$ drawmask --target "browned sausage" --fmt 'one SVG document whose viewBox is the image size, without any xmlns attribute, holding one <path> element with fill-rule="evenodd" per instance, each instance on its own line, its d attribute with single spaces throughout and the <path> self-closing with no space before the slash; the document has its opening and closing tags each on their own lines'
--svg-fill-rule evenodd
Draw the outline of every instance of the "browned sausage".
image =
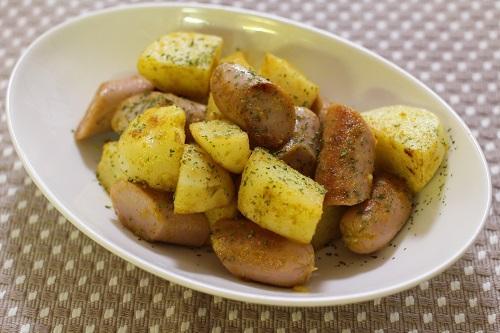
<svg viewBox="0 0 500 333">
<path fill-rule="evenodd" d="M 150 82 L 138 75 L 134 75 L 129 77 L 105 82 L 100 85 L 83 118 L 80 122 L 75 133 L 75 139 L 80 140 L 87 138 L 91 136 L 111 130 L 111 120 L 118 105 L 125 99 L 131 96 L 139 93 L 153 90 L 153 86 Z"/>
<path fill-rule="evenodd" d="M 241 65 L 230 63 L 223 63 L 216 67 L 211 78 L 211 90 L 215 104 L 224 116 L 238 125 L 248 133 L 252 145 L 268 148 L 273 150 L 281 148 L 292 136 L 295 124 L 295 113 L 292 99 L 276 85 Z"/>
<path fill-rule="evenodd" d="M 365 254 L 374 252 L 386 246 L 396 235 L 408 219 L 412 210 L 412 195 L 406 184 L 397 177 L 387 174 L 375 175 L 371 198 L 360 204 L 349 208 L 343 216 L 340 223 L 341 232 L 344 242 L 349 249 L 356 253 Z"/>
<path fill-rule="evenodd" d="M 320 112 L 324 107 L 324 102 L 320 95 L 318 93 L 318 95 L 311 106 L 311 111 L 318 115 Z"/>
<path fill-rule="evenodd" d="M 124 100 L 117 108 L 112 120 L 111 125 L 114 131 L 118 133 L 123 132 L 131 121 L 140 114 L 150 108 L 155 107 L 168 106 L 173 104 L 183 109 L 186 114 L 186 123 L 185 128 L 186 134 L 189 134 L 189 124 L 196 122 L 203 121 L 205 117 L 206 106 L 178 96 L 168 93 L 155 92 L 146 92 L 132 96 Z"/>
<path fill-rule="evenodd" d="M 294 242 L 260 227 L 256 224 L 246 219 L 221 219 L 215 223 L 211 240 L 214 251 L 223 264 L 232 274 L 241 278 L 277 286 L 290 287 L 306 283 L 314 269 L 314 251 L 311 245 Z"/>
<path fill-rule="evenodd" d="M 375 153 L 375 139 L 370 129 L 359 113 L 344 105 L 333 105 L 328 108 L 324 114 L 322 147 L 318 159 L 315 179 L 328 190 L 324 204 L 329 205 L 354 205 L 365 200 L 370 196 L 373 176 Z"/>
<path fill-rule="evenodd" d="M 307 176 L 313 177 L 316 166 L 316 159 L 319 151 L 320 127 L 320 123 L 318 117 L 313 112 L 306 108 L 302 107 L 296 107 L 296 120 L 294 132 L 292 137 L 276 155 L 290 166 Z"/>
<path fill-rule="evenodd" d="M 157 241 L 190 246 L 201 246 L 207 243 L 209 236 L 209 227 L 208 222 L 204 214 L 200 213 L 196 214 L 173 214 L 173 199 L 171 194 L 166 193 L 153 190 L 140 185 L 124 181 L 119 181 L 112 185 L 110 190 L 110 194 L 114 209 L 119 219 L 124 226 L 140 237 L 148 241 Z"/>
</svg>

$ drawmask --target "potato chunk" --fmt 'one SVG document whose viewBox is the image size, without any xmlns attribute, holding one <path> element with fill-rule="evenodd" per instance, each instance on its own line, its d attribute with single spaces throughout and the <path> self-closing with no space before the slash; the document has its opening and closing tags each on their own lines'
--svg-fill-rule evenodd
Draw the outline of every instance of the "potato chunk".
<svg viewBox="0 0 500 333">
<path fill-rule="evenodd" d="M 377 140 L 376 149 L 376 165 L 403 178 L 414 192 L 419 192 L 432 178 L 442 161 L 447 150 L 447 143 L 446 136 L 438 117 L 434 114 L 426 110 L 407 106 L 398 105 L 385 107 L 362 113 L 363 117 L 370 127 Z"/>
<path fill-rule="evenodd" d="M 140 73 L 147 78 L 159 89 L 163 91 L 197 99 L 205 99 L 209 90 L 209 83 L 212 71 L 217 64 L 219 59 L 223 41 L 220 37 L 216 36 L 189 32 L 174 32 L 164 36 L 147 47 L 140 57 L 137 66 Z"/>
<path fill-rule="evenodd" d="M 144 113 L 133 120 L 121 136 L 119 142 L 119 153 L 123 169 L 129 180 L 136 182 L 144 182 L 154 189 L 169 191 L 174 191 L 178 179 L 179 169 L 185 141 L 185 134 L 184 129 L 186 117 L 184 112 L 180 107 L 172 106 L 148 109 Z"/>
<path fill-rule="evenodd" d="M 210 93 L 207 105 L 206 114 L 206 120 L 228 120 L 228 118 L 224 116 L 215 103 L 212 93 L 211 95 Z"/>
<path fill-rule="evenodd" d="M 270 53 L 266 53 L 265 57 L 260 69 L 261 75 L 267 78 L 274 83 L 279 86 L 292 98 L 295 105 L 310 108 L 318 96 L 319 91 L 319 87 L 315 84 L 307 79 L 301 72 L 292 66 L 289 62 Z"/>
<path fill-rule="evenodd" d="M 208 154 L 196 145 L 190 144 L 186 144 L 184 150 L 181 162 L 179 177 L 175 193 L 174 206 L 174 212 L 180 214 L 203 212 L 219 207 L 222 207 L 229 204 L 234 197 L 234 186 L 230 174 L 221 167 L 216 164 Z"/>
<path fill-rule="evenodd" d="M 123 179 L 127 179 L 121 168 L 118 150 L 118 141 L 108 142 L 109 143 L 104 144 L 103 149 L 102 155 L 99 163 L 97 167 L 97 171 L 96 175 L 101 185 L 109 192 L 111 186 L 117 181 Z"/>
<path fill-rule="evenodd" d="M 218 120 L 212 120 L 214 121 L 199 122 L 190 125 L 190 130 L 192 135 L 195 140 L 217 163 L 233 173 L 241 173 L 250 155 L 249 139 L 247 133 L 243 131 L 236 125 L 229 122 Z"/>
<path fill-rule="evenodd" d="M 232 219 L 237 217 L 239 213 L 237 206 L 237 200 L 233 200 L 231 203 L 225 206 L 217 208 L 215 208 L 205 212 L 205 215 L 209 223 L 210 227 L 211 231 L 212 230 L 214 225 L 218 220 L 223 219 Z"/>
<path fill-rule="evenodd" d="M 243 52 L 241 51 L 235 51 L 235 52 L 230 54 L 230 55 L 223 57 L 220 61 L 220 63 L 232 63 L 239 64 L 246 67 L 250 69 L 252 69 L 252 67 L 248 62 Z"/>
<path fill-rule="evenodd" d="M 280 160 L 261 148 L 256 148 L 251 155 L 243 172 L 238 198 L 238 208 L 242 214 L 262 227 L 290 239 L 303 243 L 309 243 L 313 236 L 317 224 L 321 217 L 324 197 L 326 190 L 319 184 L 290 167 Z"/>
<path fill-rule="evenodd" d="M 329 243 L 333 240 L 337 239 L 341 237 L 340 228 L 340 221 L 342 216 L 345 211 L 346 207 L 344 206 L 324 206 L 323 214 L 316 228 L 316 230 L 311 242 L 311 244 L 315 250 L 319 250 L 325 247 Z"/>
</svg>

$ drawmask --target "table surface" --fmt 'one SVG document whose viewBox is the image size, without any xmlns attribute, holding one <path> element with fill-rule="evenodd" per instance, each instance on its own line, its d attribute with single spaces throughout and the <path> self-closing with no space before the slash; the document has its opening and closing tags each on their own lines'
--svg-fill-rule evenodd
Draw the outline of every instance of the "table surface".
<svg viewBox="0 0 500 333">
<path fill-rule="evenodd" d="M 482 0 L 467 1 L 428 0 L 424 1 L 276 0 L 208 1 L 215 3 L 249 8 L 290 18 L 330 31 L 367 47 L 399 65 L 427 84 L 452 105 L 473 131 L 488 159 L 494 188 L 491 213 L 482 232 L 463 257 L 444 273 L 410 290 L 374 301 L 344 306 L 309 308 L 294 308 L 254 305 L 227 300 L 190 290 L 161 279 L 139 269 L 110 253 L 82 234 L 53 209 L 24 171 L 11 143 L 7 129 L 5 110 L 5 95 L 10 73 L 20 54 L 38 36 L 52 26 L 84 12 L 134 1 L 73 1 L 0 0 L 0 332 L 246 332 L 425 332 L 500 332 L 500 101 L 500 1 Z"/>
</svg>

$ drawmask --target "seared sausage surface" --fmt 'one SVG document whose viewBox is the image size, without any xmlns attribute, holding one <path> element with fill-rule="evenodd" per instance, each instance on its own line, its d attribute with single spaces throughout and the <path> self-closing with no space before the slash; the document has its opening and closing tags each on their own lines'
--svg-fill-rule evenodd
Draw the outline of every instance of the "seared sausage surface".
<svg viewBox="0 0 500 333">
<path fill-rule="evenodd" d="M 410 216 L 412 209 L 412 195 L 406 184 L 400 179 L 389 174 L 382 174 L 375 176 L 371 198 L 360 204 L 349 208 L 342 217 L 340 224 L 341 231 L 344 242 L 349 249 L 356 253 L 365 254 L 374 252 L 384 247 L 392 240 L 402 227 Z"/>
<path fill-rule="evenodd" d="M 209 227 L 208 222 L 204 214 L 173 214 L 173 199 L 171 194 L 156 191 L 143 186 L 125 181 L 120 181 L 112 185 L 110 192 L 111 198 L 115 212 L 122 224 L 138 236 L 148 241 L 155 241 L 192 246 L 201 246 L 205 244 L 209 237 Z"/>
<path fill-rule="evenodd" d="M 322 146 L 318 159 L 318 163 L 315 176 L 315 180 L 324 186 L 328 191 L 325 197 L 325 205 L 345 205 L 349 206 L 357 204 L 369 198 L 371 192 L 375 155 L 375 139 L 370 129 L 359 113 L 344 105 L 331 105 L 322 115 L 323 124 Z"/>
<path fill-rule="evenodd" d="M 75 139 L 80 140 L 87 138 L 91 136 L 111 130 L 111 121 L 118 105 L 125 99 L 136 94 L 153 90 L 153 86 L 150 82 L 138 75 L 134 75 L 129 77 L 105 82 L 100 85 L 83 118 L 80 122 L 75 132 Z"/>
<path fill-rule="evenodd" d="M 311 244 L 301 244 L 287 239 L 262 228 L 247 219 L 221 219 L 214 224 L 211 240 L 214 251 L 223 264 L 232 274 L 241 278 L 283 287 L 292 287 L 307 282 L 314 268 L 314 252 Z"/>
<path fill-rule="evenodd" d="M 310 177 L 314 176 L 314 172 L 316 167 L 316 159 L 319 151 L 320 125 L 319 118 L 309 109 L 302 107 L 296 107 L 296 120 L 294 132 L 292 137 L 285 145 L 285 146 L 275 154 L 289 165 L 303 174 Z"/>
<path fill-rule="evenodd" d="M 248 133 L 252 145 L 268 148 L 273 150 L 281 148 L 292 136 L 295 124 L 295 113 L 292 100 L 276 85 L 245 67 L 234 63 L 222 63 L 216 67 L 211 78 L 211 90 L 214 101 L 221 113 Z"/>
</svg>

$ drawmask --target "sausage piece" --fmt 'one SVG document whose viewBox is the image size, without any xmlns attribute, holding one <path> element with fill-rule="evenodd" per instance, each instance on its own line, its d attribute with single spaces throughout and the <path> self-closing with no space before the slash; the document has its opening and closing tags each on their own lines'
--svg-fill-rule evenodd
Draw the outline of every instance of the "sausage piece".
<svg viewBox="0 0 500 333">
<path fill-rule="evenodd" d="M 397 234 L 408 219 L 412 210 L 412 195 L 409 189 L 405 183 L 397 177 L 387 174 L 383 174 L 375 176 L 371 198 L 360 204 L 349 208 L 341 218 L 340 227 L 344 242 L 351 251 L 362 254 L 366 254 L 374 252 L 386 246 Z"/>
<path fill-rule="evenodd" d="M 319 143 L 320 125 L 319 118 L 310 110 L 304 107 L 296 107 L 296 119 L 294 132 L 292 137 L 281 150 L 276 153 L 277 157 L 281 159 L 289 165 L 303 174 L 309 177 L 313 177 L 316 166 L 316 160 L 319 150 Z"/>
<path fill-rule="evenodd" d="M 112 129 L 118 133 L 122 133 L 127 127 L 132 120 L 149 108 L 175 105 L 183 109 L 186 114 L 186 121 L 185 130 L 187 135 L 189 132 L 189 125 L 192 123 L 202 121 L 205 119 L 206 106 L 178 96 L 169 93 L 155 92 L 146 92 L 129 97 L 119 104 L 113 117 L 111 123 Z"/>
<path fill-rule="evenodd" d="M 315 180 L 324 186 L 328 191 L 325 197 L 325 205 L 345 205 L 349 206 L 357 204 L 369 198 L 371 191 L 375 154 L 375 139 L 370 129 L 359 113 L 344 105 L 331 105 L 322 116 L 323 122 L 322 147 L 318 159 L 318 163 L 315 176 Z"/>
<path fill-rule="evenodd" d="M 303 244 L 292 241 L 260 227 L 256 224 L 246 219 L 221 219 L 214 224 L 211 240 L 214 251 L 223 264 L 233 275 L 245 279 L 282 287 L 291 287 L 306 283 L 314 269 L 314 250 L 310 244 Z"/>
<path fill-rule="evenodd" d="M 221 113 L 248 133 L 252 145 L 268 148 L 273 150 L 281 148 L 292 136 L 295 124 L 295 112 L 292 100 L 282 89 L 268 80 L 256 74 L 244 66 L 232 63 L 222 63 L 216 67 L 211 78 L 211 90 L 214 101 Z"/>
<path fill-rule="evenodd" d="M 114 209 L 119 219 L 124 226 L 140 237 L 148 241 L 156 241 L 191 246 L 201 246 L 207 243 L 209 236 L 209 227 L 208 222 L 204 214 L 200 213 L 196 214 L 173 214 L 173 199 L 171 194 L 166 193 L 153 190 L 140 185 L 125 181 L 119 181 L 111 186 L 110 194 Z"/>
<path fill-rule="evenodd" d="M 80 140 L 111 130 L 111 121 L 117 106 L 125 99 L 133 95 L 143 92 L 152 91 L 154 87 L 150 82 L 138 75 L 134 75 L 129 77 L 105 82 L 100 85 L 83 118 L 80 122 L 75 132 L 75 139 Z"/>
</svg>

